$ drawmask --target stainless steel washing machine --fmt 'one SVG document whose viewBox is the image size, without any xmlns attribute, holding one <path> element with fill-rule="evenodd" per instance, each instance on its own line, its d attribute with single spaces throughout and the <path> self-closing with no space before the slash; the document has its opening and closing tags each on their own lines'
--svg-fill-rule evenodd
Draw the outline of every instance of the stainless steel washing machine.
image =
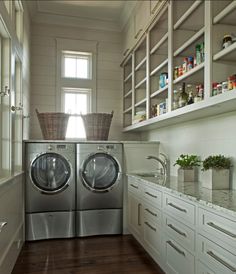
<svg viewBox="0 0 236 274">
<path fill-rule="evenodd" d="M 81 237 L 86 236 L 110 234 L 122 234 L 123 202 L 123 190 L 122 167 L 122 144 L 116 143 L 83 143 L 81 144 L 77 144 L 77 202 L 76 206 L 77 210 L 76 215 L 76 234 Z"/>
<path fill-rule="evenodd" d="M 75 237 L 75 154 L 75 144 L 57 143 L 39 143 L 25 143 L 26 161 L 26 236 L 26 240 L 37 240 L 53 238 L 60 238 Z"/>
</svg>

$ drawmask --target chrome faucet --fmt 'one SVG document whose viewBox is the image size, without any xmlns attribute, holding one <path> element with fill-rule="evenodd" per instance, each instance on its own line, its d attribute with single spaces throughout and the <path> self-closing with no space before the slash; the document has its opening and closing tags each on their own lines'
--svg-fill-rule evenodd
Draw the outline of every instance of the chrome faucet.
<svg viewBox="0 0 236 274">
<path fill-rule="evenodd" d="M 165 158 L 164 161 L 159 158 L 155 156 L 150 155 L 145 158 L 148 159 L 153 159 L 157 161 L 161 164 L 163 172 L 162 174 L 163 176 L 163 180 L 162 185 L 165 185 L 167 180 L 167 157 L 163 154 L 159 153 Z"/>
</svg>

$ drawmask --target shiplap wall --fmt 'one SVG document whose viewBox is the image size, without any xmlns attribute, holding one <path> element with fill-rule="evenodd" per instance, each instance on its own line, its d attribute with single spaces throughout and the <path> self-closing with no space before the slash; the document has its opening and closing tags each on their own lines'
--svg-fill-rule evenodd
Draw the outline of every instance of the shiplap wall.
<svg viewBox="0 0 236 274">
<path fill-rule="evenodd" d="M 232 188 L 236 189 L 236 121 L 236 112 L 233 112 L 213 117 L 208 117 L 201 119 L 179 124 L 161 129 L 150 131 L 142 134 L 142 139 L 145 140 L 160 141 L 160 152 L 164 152 L 169 157 L 170 163 L 170 171 L 172 176 L 177 176 L 177 166 L 173 166 L 174 162 L 180 154 L 195 154 L 200 156 L 202 160 L 206 157 L 210 155 L 222 154 L 228 157 L 231 157 L 233 166 L 231 172 L 231 184 Z M 200 182 L 202 172 L 199 167 Z"/>
<path fill-rule="evenodd" d="M 34 24 L 32 28 L 32 35 L 31 74 L 32 78 L 31 83 L 31 112 L 30 135 L 30 139 L 41 139 L 42 137 L 35 111 L 36 107 L 40 112 L 49 111 L 56 111 L 56 97 L 58 93 L 56 89 L 56 38 L 61 38 L 76 39 L 98 42 L 97 63 L 97 112 L 110 112 L 114 109 L 114 115 L 110 132 L 109 139 L 114 140 L 128 139 L 122 133 L 122 71 L 120 67 L 120 63 L 122 58 L 121 53 L 121 34 L 117 32 L 84 29 L 77 27 L 60 26 L 45 24 Z"/>
</svg>

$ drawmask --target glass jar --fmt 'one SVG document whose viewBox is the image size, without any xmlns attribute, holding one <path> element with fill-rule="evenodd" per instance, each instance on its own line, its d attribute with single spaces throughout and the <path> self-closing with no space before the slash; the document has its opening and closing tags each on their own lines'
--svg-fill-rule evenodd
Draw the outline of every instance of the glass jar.
<svg viewBox="0 0 236 274">
<path fill-rule="evenodd" d="M 179 91 L 175 89 L 174 91 L 173 89 L 173 110 L 178 109 L 179 105 Z"/>
<path fill-rule="evenodd" d="M 222 82 L 222 93 L 229 91 L 228 90 L 228 82 Z"/>
<path fill-rule="evenodd" d="M 188 99 L 188 95 L 185 90 L 185 82 L 184 84 L 183 82 L 182 87 L 179 88 L 179 94 L 180 92 L 179 99 L 179 107 L 183 107 L 187 105 Z"/>
<path fill-rule="evenodd" d="M 219 84 L 217 82 L 213 82 L 212 85 L 212 96 L 214 96 L 218 94 L 217 85 Z"/>
<path fill-rule="evenodd" d="M 225 35 L 224 35 L 223 39 L 222 48 L 224 49 L 228 47 L 232 44 L 232 36 L 228 34 L 227 34 Z"/>
<path fill-rule="evenodd" d="M 222 84 L 218 83 L 220 84 L 217 84 L 217 94 L 221 94 L 222 92 Z"/>
</svg>

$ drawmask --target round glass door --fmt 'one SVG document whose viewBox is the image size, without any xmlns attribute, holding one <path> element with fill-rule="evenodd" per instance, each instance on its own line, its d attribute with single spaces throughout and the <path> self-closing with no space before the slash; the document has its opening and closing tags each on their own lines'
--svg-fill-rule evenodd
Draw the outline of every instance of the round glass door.
<svg viewBox="0 0 236 274">
<path fill-rule="evenodd" d="M 44 153 L 34 159 L 31 164 L 31 169 L 30 171 L 31 179 L 35 186 L 41 191 L 47 193 L 55 193 L 59 192 L 63 190 L 68 186 L 68 182 L 70 178 L 71 174 L 71 168 L 69 162 L 62 156 L 56 153 Z"/>
<path fill-rule="evenodd" d="M 102 192 L 109 191 L 110 189 L 116 182 L 119 178 L 120 173 L 120 169 L 118 164 L 116 160 L 110 155 L 106 153 L 97 153 L 90 155 L 84 162 L 81 169 L 81 176 L 83 180 L 84 185 L 89 189 L 96 192 Z"/>
</svg>

